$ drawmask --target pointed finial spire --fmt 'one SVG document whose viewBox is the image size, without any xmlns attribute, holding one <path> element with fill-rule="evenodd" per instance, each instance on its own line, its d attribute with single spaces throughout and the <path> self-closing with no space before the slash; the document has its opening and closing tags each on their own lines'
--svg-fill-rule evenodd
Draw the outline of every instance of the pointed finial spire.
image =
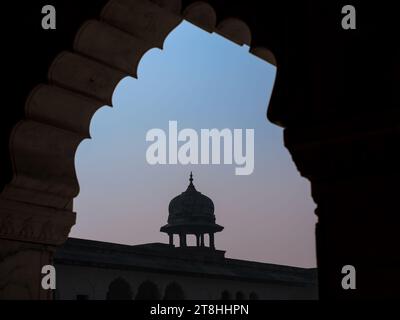
<svg viewBox="0 0 400 320">
<path fill-rule="evenodd" d="M 193 175 L 191 171 L 190 173 L 190 177 L 189 179 L 190 183 L 187 189 L 188 190 L 192 190 L 196 191 L 196 190 L 193 184 Z"/>
</svg>

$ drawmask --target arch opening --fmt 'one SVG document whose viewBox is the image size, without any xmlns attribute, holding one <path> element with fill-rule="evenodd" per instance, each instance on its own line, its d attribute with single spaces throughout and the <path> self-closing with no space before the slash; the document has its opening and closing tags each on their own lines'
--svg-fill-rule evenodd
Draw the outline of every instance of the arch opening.
<svg viewBox="0 0 400 320">
<path fill-rule="evenodd" d="M 106 296 L 106 300 L 132 300 L 132 290 L 130 284 L 124 279 L 120 277 L 119 277 L 115 279 L 109 284 L 108 290 Z"/>
<path fill-rule="evenodd" d="M 309 230 L 313 230 L 312 202 L 308 196 L 307 183 L 299 177 L 287 152 L 281 145 L 281 130 L 265 121 L 265 109 L 272 91 L 275 74 L 275 67 L 248 54 L 248 47 L 239 47 L 216 34 L 210 35 L 184 21 L 168 37 L 164 43 L 164 51 L 151 50 L 142 59 L 138 69 L 139 81 L 129 77 L 122 80 L 113 94 L 113 109 L 105 108 L 98 110 L 91 123 L 90 132 L 93 139 L 84 141 L 77 152 L 77 172 L 81 186 L 81 195 L 76 199 L 75 208 L 80 214 L 79 223 L 72 233 L 73 236 L 105 240 L 120 243 L 165 242 L 165 237 L 157 232 L 165 217 L 166 206 L 174 193 L 165 193 L 165 187 L 180 190 L 180 180 L 172 181 L 178 176 L 186 176 L 188 166 L 218 198 L 218 190 L 225 190 L 219 206 L 224 212 L 216 213 L 222 219 L 234 216 L 236 220 L 223 234 L 232 233 L 228 240 L 222 240 L 222 247 L 237 257 L 261 261 L 269 260 L 261 255 L 262 249 L 261 243 L 280 243 L 282 234 L 298 234 L 298 221 L 303 220 L 306 213 Z M 149 144 L 145 139 L 147 133 L 154 128 L 161 129 L 167 134 L 170 120 L 176 121 L 178 130 L 190 127 L 199 132 L 204 128 L 256 128 L 256 154 L 257 172 L 247 177 L 243 187 L 238 187 L 240 178 L 228 170 L 234 171 L 234 166 L 211 166 L 178 164 L 174 166 L 150 165 L 145 157 Z M 300 251 L 294 247 L 302 243 L 294 236 L 284 246 L 296 252 L 304 251 L 311 244 L 307 258 L 312 266 L 313 244 L 312 231 Z M 253 211 L 247 215 L 247 223 L 257 230 L 243 238 L 236 236 L 244 233 L 241 212 L 247 211 L 249 202 Z M 286 188 L 286 197 L 295 194 L 297 204 L 292 207 L 280 195 L 280 188 Z M 268 233 L 258 221 L 268 211 L 264 221 L 274 221 L 276 216 L 281 216 L 283 220 L 270 224 Z M 260 185 L 270 180 L 268 190 L 271 194 L 266 198 L 262 189 L 254 186 Z M 99 222 L 95 233 L 91 230 L 94 222 L 90 216 L 94 211 Z M 198 240 L 188 237 L 185 245 L 196 246 Z M 204 247 L 211 247 L 209 235 L 204 234 Z M 304 207 L 301 214 L 294 215 L 294 208 Z M 275 233 L 285 224 L 291 229 Z M 279 160 L 274 162 L 268 153 L 273 152 Z M 224 160 L 224 144 L 221 144 L 221 159 Z M 270 145 L 271 151 L 263 145 L 265 138 Z M 289 261 L 279 260 L 275 263 L 294 264 Z M 133 220 L 140 217 L 141 225 L 136 225 Z M 122 213 L 108 214 L 116 208 Z M 119 230 L 118 235 L 113 233 L 113 225 Z M 242 248 L 238 256 L 233 248 Z M 218 248 L 218 238 L 223 236 L 217 235 L 215 242 Z M 284 253 L 285 259 L 294 256 Z M 270 238 L 274 233 L 279 240 Z M 309 200 L 300 201 L 303 196 Z M 302 238 L 308 232 L 303 230 Z M 141 184 L 134 182 L 140 178 Z M 238 201 L 245 196 L 246 201 Z M 179 245 L 175 238 L 175 247 Z M 283 185 L 284 180 L 290 181 Z"/>
<path fill-rule="evenodd" d="M 135 297 L 135 300 L 160 300 L 160 294 L 158 286 L 153 282 L 149 280 L 146 280 L 140 284 L 137 290 L 137 293 Z"/>
<path fill-rule="evenodd" d="M 164 296 L 164 300 L 184 300 L 185 298 L 185 294 L 183 288 L 176 282 L 171 282 L 166 286 Z"/>
</svg>

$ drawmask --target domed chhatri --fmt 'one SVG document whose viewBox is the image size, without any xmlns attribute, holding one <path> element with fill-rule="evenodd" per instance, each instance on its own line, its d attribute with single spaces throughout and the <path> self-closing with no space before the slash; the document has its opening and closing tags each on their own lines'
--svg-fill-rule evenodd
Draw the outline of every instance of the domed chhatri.
<svg viewBox="0 0 400 320">
<path fill-rule="evenodd" d="M 223 227 L 215 223 L 214 204 L 210 198 L 197 191 L 193 183 L 193 176 L 190 172 L 190 183 L 186 191 L 177 196 L 170 201 L 169 210 L 168 224 L 161 227 L 160 231 L 169 234 L 170 246 L 174 246 L 173 239 L 173 234 L 178 234 L 180 238 L 180 247 L 187 247 L 186 235 L 191 234 L 196 235 L 196 247 L 205 247 L 204 237 L 205 233 L 209 235 L 209 246 L 211 249 L 215 249 L 214 240 L 214 233 L 222 231 Z"/>
<path fill-rule="evenodd" d="M 182 193 L 176 197 L 172 199 L 169 205 L 169 214 L 168 223 L 171 224 L 204 223 L 206 224 L 211 223 L 211 224 L 215 223 L 214 205 L 211 199 L 196 190 L 193 184 L 193 176 L 191 172 L 189 179 L 190 183 L 186 191 Z"/>
</svg>

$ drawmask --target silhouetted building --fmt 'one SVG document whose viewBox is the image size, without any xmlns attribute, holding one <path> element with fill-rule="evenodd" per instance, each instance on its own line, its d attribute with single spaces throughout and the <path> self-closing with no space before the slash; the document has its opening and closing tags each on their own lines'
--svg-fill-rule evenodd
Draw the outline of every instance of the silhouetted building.
<svg viewBox="0 0 400 320">
<path fill-rule="evenodd" d="M 196 247 L 205 247 L 205 234 L 209 235 L 209 249 L 215 249 L 214 238 L 214 233 L 222 231 L 223 227 L 215 223 L 214 205 L 211 199 L 197 191 L 193 184 L 193 176 L 191 172 L 189 179 L 190 183 L 186 191 L 171 200 L 169 207 L 169 211 L 168 224 L 160 228 L 160 231 L 169 234 L 169 244 L 174 247 L 174 242 L 173 240 L 174 234 L 178 234 L 180 241 L 180 247 L 187 247 L 187 235 L 192 234 L 196 236 Z"/>
<path fill-rule="evenodd" d="M 214 233 L 222 231 L 223 227 L 215 223 L 214 205 L 211 199 L 196 190 L 191 173 L 187 190 L 170 201 L 168 223 L 159 230 L 169 235 L 169 244 L 153 243 L 134 246 L 71 238 L 56 252 L 55 261 L 57 272 L 57 289 L 55 295 L 55 299 L 135 299 L 139 300 L 160 299 L 221 299 L 225 300 L 266 299 L 317 299 L 316 269 L 308 269 L 225 258 L 225 251 L 215 249 Z M 187 246 L 187 235 L 196 236 L 196 246 Z M 174 234 L 179 236 L 179 246 L 174 245 Z M 208 246 L 205 238 L 208 234 Z"/>
</svg>

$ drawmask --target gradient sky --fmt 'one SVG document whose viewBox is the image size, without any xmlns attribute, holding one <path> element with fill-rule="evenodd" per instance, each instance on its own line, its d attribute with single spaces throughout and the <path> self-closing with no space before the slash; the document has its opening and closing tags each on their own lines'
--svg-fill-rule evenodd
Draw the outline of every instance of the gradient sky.
<svg viewBox="0 0 400 320">
<path fill-rule="evenodd" d="M 74 203 L 74 209 L 77 213 L 77 223 L 73 228 L 70 236 L 126 244 L 136 244 L 152 242 L 168 242 L 167 235 L 159 232 L 159 228 L 167 221 L 169 200 L 187 189 L 189 173 L 193 170 L 195 187 L 214 201 L 216 222 L 226 228 L 216 235 L 216 249 L 226 250 L 226 257 L 305 267 L 316 267 L 314 230 L 316 219 L 314 212 L 315 206 L 310 196 L 310 185 L 308 181 L 300 177 L 287 150 L 283 146 L 282 129 L 268 122 L 265 116 L 274 81 L 276 71 L 275 67 L 248 53 L 248 46 L 241 47 L 215 34 L 210 34 L 184 21 L 166 39 L 163 50 L 153 49 L 146 54 L 139 65 L 138 79 L 127 77 L 120 82 L 113 95 L 113 108 L 103 107 L 93 117 L 90 130 L 92 139 L 83 141 L 79 147 L 76 157 L 76 168 L 81 191 Z M 154 128 L 161 128 L 167 132 L 169 120 L 178 120 L 178 129 L 192 128 L 200 132 L 200 128 L 251 128 L 255 130 L 255 168 L 253 174 L 248 176 L 236 176 L 234 171 L 235 165 L 148 165 L 145 156 L 149 143 L 145 139 L 147 131 Z"/>
</svg>

